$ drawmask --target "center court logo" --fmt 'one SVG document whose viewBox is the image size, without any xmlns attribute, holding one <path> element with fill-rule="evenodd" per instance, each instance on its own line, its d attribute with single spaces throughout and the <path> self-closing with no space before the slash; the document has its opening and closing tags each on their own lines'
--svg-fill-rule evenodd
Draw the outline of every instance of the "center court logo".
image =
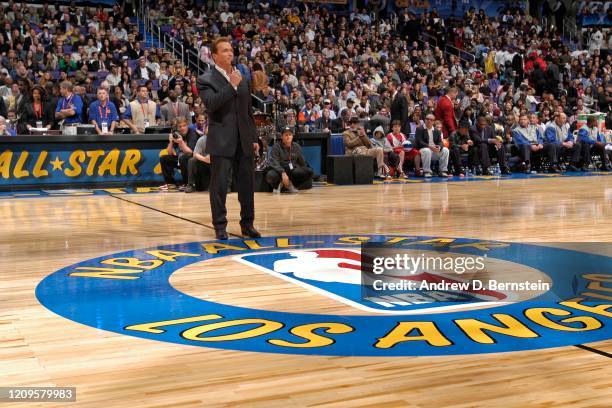
<svg viewBox="0 0 612 408">
<path fill-rule="evenodd" d="M 42 280 L 35 291 L 39 301 L 50 310 L 68 319 L 101 329 L 138 337 L 189 345 L 248 351 L 345 356 L 404 356 L 490 353 L 558 347 L 610 339 L 612 277 L 610 269 L 611 257 L 550 247 L 469 239 L 374 235 L 352 236 L 326 235 L 322 236 L 270 237 L 254 240 L 232 240 L 224 242 L 198 242 L 123 252 L 82 262 L 57 271 Z M 528 299 L 517 299 L 512 291 L 479 289 L 457 292 L 453 290 L 425 290 L 404 298 L 399 296 L 363 297 L 360 286 L 360 249 L 362 243 L 376 243 L 391 249 L 408 249 L 416 253 L 441 252 L 454 256 L 483 256 L 513 273 L 522 268 L 538 273 L 550 280 L 553 289 Z M 281 303 L 276 311 L 253 309 L 195 298 L 177 290 L 169 283 L 171 273 L 199 261 L 202 275 L 207 273 L 206 260 L 228 256 L 233 274 L 244 270 L 244 281 L 258 271 L 287 281 L 319 296 L 325 296 L 370 314 L 366 315 L 325 315 L 283 312 Z M 449 277 L 434 271 L 419 271 L 408 278 L 420 285 L 431 285 L 450 279 L 459 286 L 465 279 L 457 276 Z M 461 302 L 450 301 L 451 296 L 464 296 Z"/>
</svg>

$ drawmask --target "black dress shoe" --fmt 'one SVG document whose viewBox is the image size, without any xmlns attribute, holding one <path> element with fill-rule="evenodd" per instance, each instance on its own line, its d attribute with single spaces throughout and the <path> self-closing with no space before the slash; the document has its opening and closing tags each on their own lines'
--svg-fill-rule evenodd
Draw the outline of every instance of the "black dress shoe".
<svg viewBox="0 0 612 408">
<path fill-rule="evenodd" d="M 254 238 L 260 238 L 261 234 L 252 226 L 248 226 L 244 227 L 244 225 L 241 229 L 242 235 L 247 237 Z"/>
<path fill-rule="evenodd" d="M 226 231 L 227 230 L 215 230 L 215 235 L 217 240 L 228 240 L 228 235 Z"/>
</svg>

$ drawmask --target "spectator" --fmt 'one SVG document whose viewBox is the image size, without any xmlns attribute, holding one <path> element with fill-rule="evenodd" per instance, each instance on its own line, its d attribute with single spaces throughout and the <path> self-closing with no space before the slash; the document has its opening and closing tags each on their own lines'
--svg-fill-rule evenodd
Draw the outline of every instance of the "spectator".
<svg viewBox="0 0 612 408">
<path fill-rule="evenodd" d="M 417 176 L 421 175 L 420 163 L 421 163 L 419 151 L 415 148 L 413 148 L 412 143 L 408 139 L 401 131 L 401 123 L 398 119 L 391 122 L 392 132 L 386 136 L 386 147 L 390 148 L 391 150 L 389 154 L 389 162 L 394 171 L 396 176 L 404 178 L 408 178 L 405 169 L 405 162 L 413 161 L 415 169 L 415 173 Z"/>
<path fill-rule="evenodd" d="M 97 92 L 97 100 L 90 105 L 89 112 L 89 122 L 95 126 L 96 133 L 100 135 L 108 135 L 113 134 L 119 122 L 119 118 L 115 104 L 109 100 L 108 90 L 104 88 L 99 88 Z"/>
<path fill-rule="evenodd" d="M 431 178 L 432 174 L 431 165 L 432 161 L 439 161 L 439 173 L 440 177 L 448 177 L 447 166 L 448 168 L 449 150 L 443 145 L 442 138 L 442 133 L 434 127 L 435 116 L 432 114 L 427 114 L 425 122 L 425 127 L 418 127 L 415 134 L 415 146 L 420 152 L 425 178 Z"/>
<path fill-rule="evenodd" d="M 169 142 L 167 148 L 167 155 L 161 156 L 160 161 L 165 184 L 160 187 L 160 190 L 165 191 L 174 190 L 178 188 L 181 192 L 185 190 L 189 181 L 188 176 L 188 171 L 189 161 L 192 156 L 199 137 L 195 130 L 189 127 L 187 120 L 181 118 L 177 122 L 177 130 L 173 133 L 169 135 Z M 174 174 L 176 168 L 180 170 L 182 178 L 182 184 L 180 187 L 176 185 Z"/>
<path fill-rule="evenodd" d="M 280 142 L 273 145 L 271 155 L 270 168 L 266 174 L 266 181 L 271 185 L 275 192 L 286 191 L 290 193 L 297 193 L 299 189 L 307 189 L 312 187 L 313 170 L 307 165 L 299 144 L 293 142 L 293 129 L 287 126 L 282 132 Z"/>
<path fill-rule="evenodd" d="M 588 116 L 586 125 L 579 129 L 578 134 L 578 140 L 581 146 L 583 171 L 587 170 L 591 162 L 591 152 L 599 155 L 601 159 L 600 169 L 604 171 L 610 170 L 607 163 L 607 157 L 608 153 L 605 149 L 606 145 L 606 139 L 603 133 L 601 133 L 597 124 L 597 120 L 595 116 Z"/>
<path fill-rule="evenodd" d="M 150 80 L 155 79 L 155 72 L 147 66 L 147 60 L 143 55 L 139 60 L 138 66 L 133 70 L 132 77 L 133 79 L 144 80 Z"/>
<path fill-rule="evenodd" d="M 466 121 L 461 121 L 458 126 L 457 130 L 451 134 L 449 138 L 450 142 L 450 157 L 453 164 L 453 172 L 455 176 L 464 177 L 463 168 L 462 169 L 461 157 L 464 152 L 467 152 L 468 156 L 468 167 L 474 169 L 478 164 L 478 151 L 480 139 L 474 134 L 470 132 L 470 124 Z"/>
<path fill-rule="evenodd" d="M 22 105 L 22 110 L 18 115 L 20 119 L 17 129 L 19 134 L 28 134 L 31 128 L 52 128 L 54 120 L 54 112 L 53 107 L 46 98 L 46 92 L 41 86 L 37 85 L 32 88 L 31 93 L 30 100 Z"/>
<path fill-rule="evenodd" d="M 480 163 L 482 167 L 482 175 L 490 175 L 489 169 L 491 165 L 491 156 L 495 157 L 500 168 L 501 174 L 509 174 L 510 170 L 507 165 L 506 160 L 507 151 L 502 139 L 502 138 L 497 135 L 494 128 L 489 123 L 487 117 L 483 116 L 480 116 L 477 121 L 477 125 L 470 130 L 472 134 L 479 150 Z"/>
<path fill-rule="evenodd" d="M 359 125 L 359 119 L 356 117 L 352 117 L 349 122 L 351 127 L 343 132 L 343 139 L 345 147 L 345 155 L 366 155 L 374 157 L 376 161 L 377 171 L 376 175 L 381 178 L 385 178 L 384 169 L 384 150 L 380 147 L 373 147 L 365 132 L 365 129 Z"/>
<path fill-rule="evenodd" d="M 176 121 L 181 118 L 191 122 L 190 108 L 186 103 L 179 101 L 177 96 L 177 92 L 172 89 L 169 93 L 168 99 L 165 104 L 161 106 L 160 111 L 161 120 L 160 122 L 161 124 L 174 126 Z"/>
<path fill-rule="evenodd" d="M 193 155 L 188 162 L 188 183 L 185 189 L 185 193 L 191 193 L 195 191 L 207 191 L 210 183 L 210 155 L 206 153 L 207 129 L 206 115 L 200 114 L 197 119 L 198 126 L 195 130 L 199 137 L 193 150 Z"/>
<path fill-rule="evenodd" d="M 68 81 L 65 81 L 60 84 L 60 93 L 62 97 L 59 99 L 55 112 L 55 118 L 60 121 L 63 121 L 64 125 L 77 124 L 83 123 L 83 102 L 80 96 L 73 93 L 73 87 L 72 83 Z"/>
<path fill-rule="evenodd" d="M 522 161 L 521 164 L 522 170 L 526 173 L 531 173 L 532 167 L 533 159 L 539 159 L 543 150 L 543 140 L 537 131 L 537 128 L 529 123 L 529 119 L 527 114 L 521 114 L 519 118 L 519 124 L 512 132 L 512 138 L 516 147 L 518 148 L 520 157 Z"/>
<path fill-rule="evenodd" d="M 544 134 L 544 146 L 549 155 L 549 160 L 553 167 L 557 171 L 561 171 L 560 164 L 564 156 L 571 156 L 570 163 L 566 170 L 573 171 L 578 171 L 581 150 L 580 145 L 576 143 L 573 134 L 570 132 L 566 114 L 561 112 L 556 115 L 554 119 L 546 127 Z"/>
<path fill-rule="evenodd" d="M 0 136 L 15 136 L 16 134 L 15 132 L 10 130 L 7 124 L 7 122 L 6 118 L 0 115 Z"/>
<path fill-rule="evenodd" d="M 313 109 L 313 101 L 310 99 L 308 99 L 305 104 L 305 105 L 300 111 L 298 117 L 298 121 L 299 125 L 303 126 L 305 131 L 308 132 L 309 129 L 315 127 L 316 122 L 320 115 Z"/>
<path fill-rule="evenodd" d="M 132 133 L 140 134 L 144 133 L 145 129 L 150 126 L 156 126 L 160 117 L 160 110 L 159 105 L 149 99 L 148 88 L 144 85 L 138 86 L 138 97 L 127 106 L 124 116 L 124 121 L 128 127 L 132 130 Z"/>
</svg>

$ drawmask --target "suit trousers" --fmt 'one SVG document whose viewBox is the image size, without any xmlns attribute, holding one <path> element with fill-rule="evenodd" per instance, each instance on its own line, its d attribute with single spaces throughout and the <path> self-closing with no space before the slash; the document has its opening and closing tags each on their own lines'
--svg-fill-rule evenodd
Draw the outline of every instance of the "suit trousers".
<svg viewBox="0 0 612 408">
<path fill-rule="evenodd" d="M 481 164 L 483 169 L 488 169 L 491 165 L 491 156 L 495 156 L 499 165 L 502 169 L 506 167 L 506 148 L 504 144 L 502 144 L 498 148 L 493 144 L 487 142 L 483 142 L 480 146 L 480 156 Z"/>
<path fill-rule="evenodd" d="M 227 217 L 226 201 L 228 186 L 228 179 L 230 171 L 233 171 L 236 176 L 236 188 L 241 208 L 240 215 L 241 218 L 240 225 L 244 227 L 253 226 L 254 218 L 254 157 L 244 155 L 239 141 L 236 154 L 232 157 L 218 156 L 211 156 L 211 178 L 209 192 L 213 225 L 216 230 L 225 230 L 227 225 Z"/>
<path fill-rule="evenodd" d="M 450 155 L 453 165 L 453 171 L 456 176 L 462 173 L 462 169 L 461 156 L 465 151 L 458 146 L 455 145 L 450 147 Z M 468 159 L 468 166 L 473 169 L 478 163 L 478 159 L 479 147 L 475 146 L 470 146 L 467 151 Z M 482 147 L 486 148 L 488 147 L 483 145 Z"/>
</svg>

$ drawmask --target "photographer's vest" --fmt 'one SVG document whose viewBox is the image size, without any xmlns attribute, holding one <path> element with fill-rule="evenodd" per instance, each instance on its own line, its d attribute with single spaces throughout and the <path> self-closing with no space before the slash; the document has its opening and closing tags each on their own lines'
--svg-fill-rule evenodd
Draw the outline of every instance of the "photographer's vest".
<svg viewBox="0 0 612 408">
<path fill-rule="evenodd" d="M 135 100 L 130 103 L 132 117 L 132 121 L 137 128 L 144 128 L 144 124 L 145 118 L 147 118 L 150 126 L 154 126 L 156 123 L 156 114 L 157 106 L 155 102 L 149 100 L 145 103 L 141 104 L 139 100 Z"/>
</svg>

